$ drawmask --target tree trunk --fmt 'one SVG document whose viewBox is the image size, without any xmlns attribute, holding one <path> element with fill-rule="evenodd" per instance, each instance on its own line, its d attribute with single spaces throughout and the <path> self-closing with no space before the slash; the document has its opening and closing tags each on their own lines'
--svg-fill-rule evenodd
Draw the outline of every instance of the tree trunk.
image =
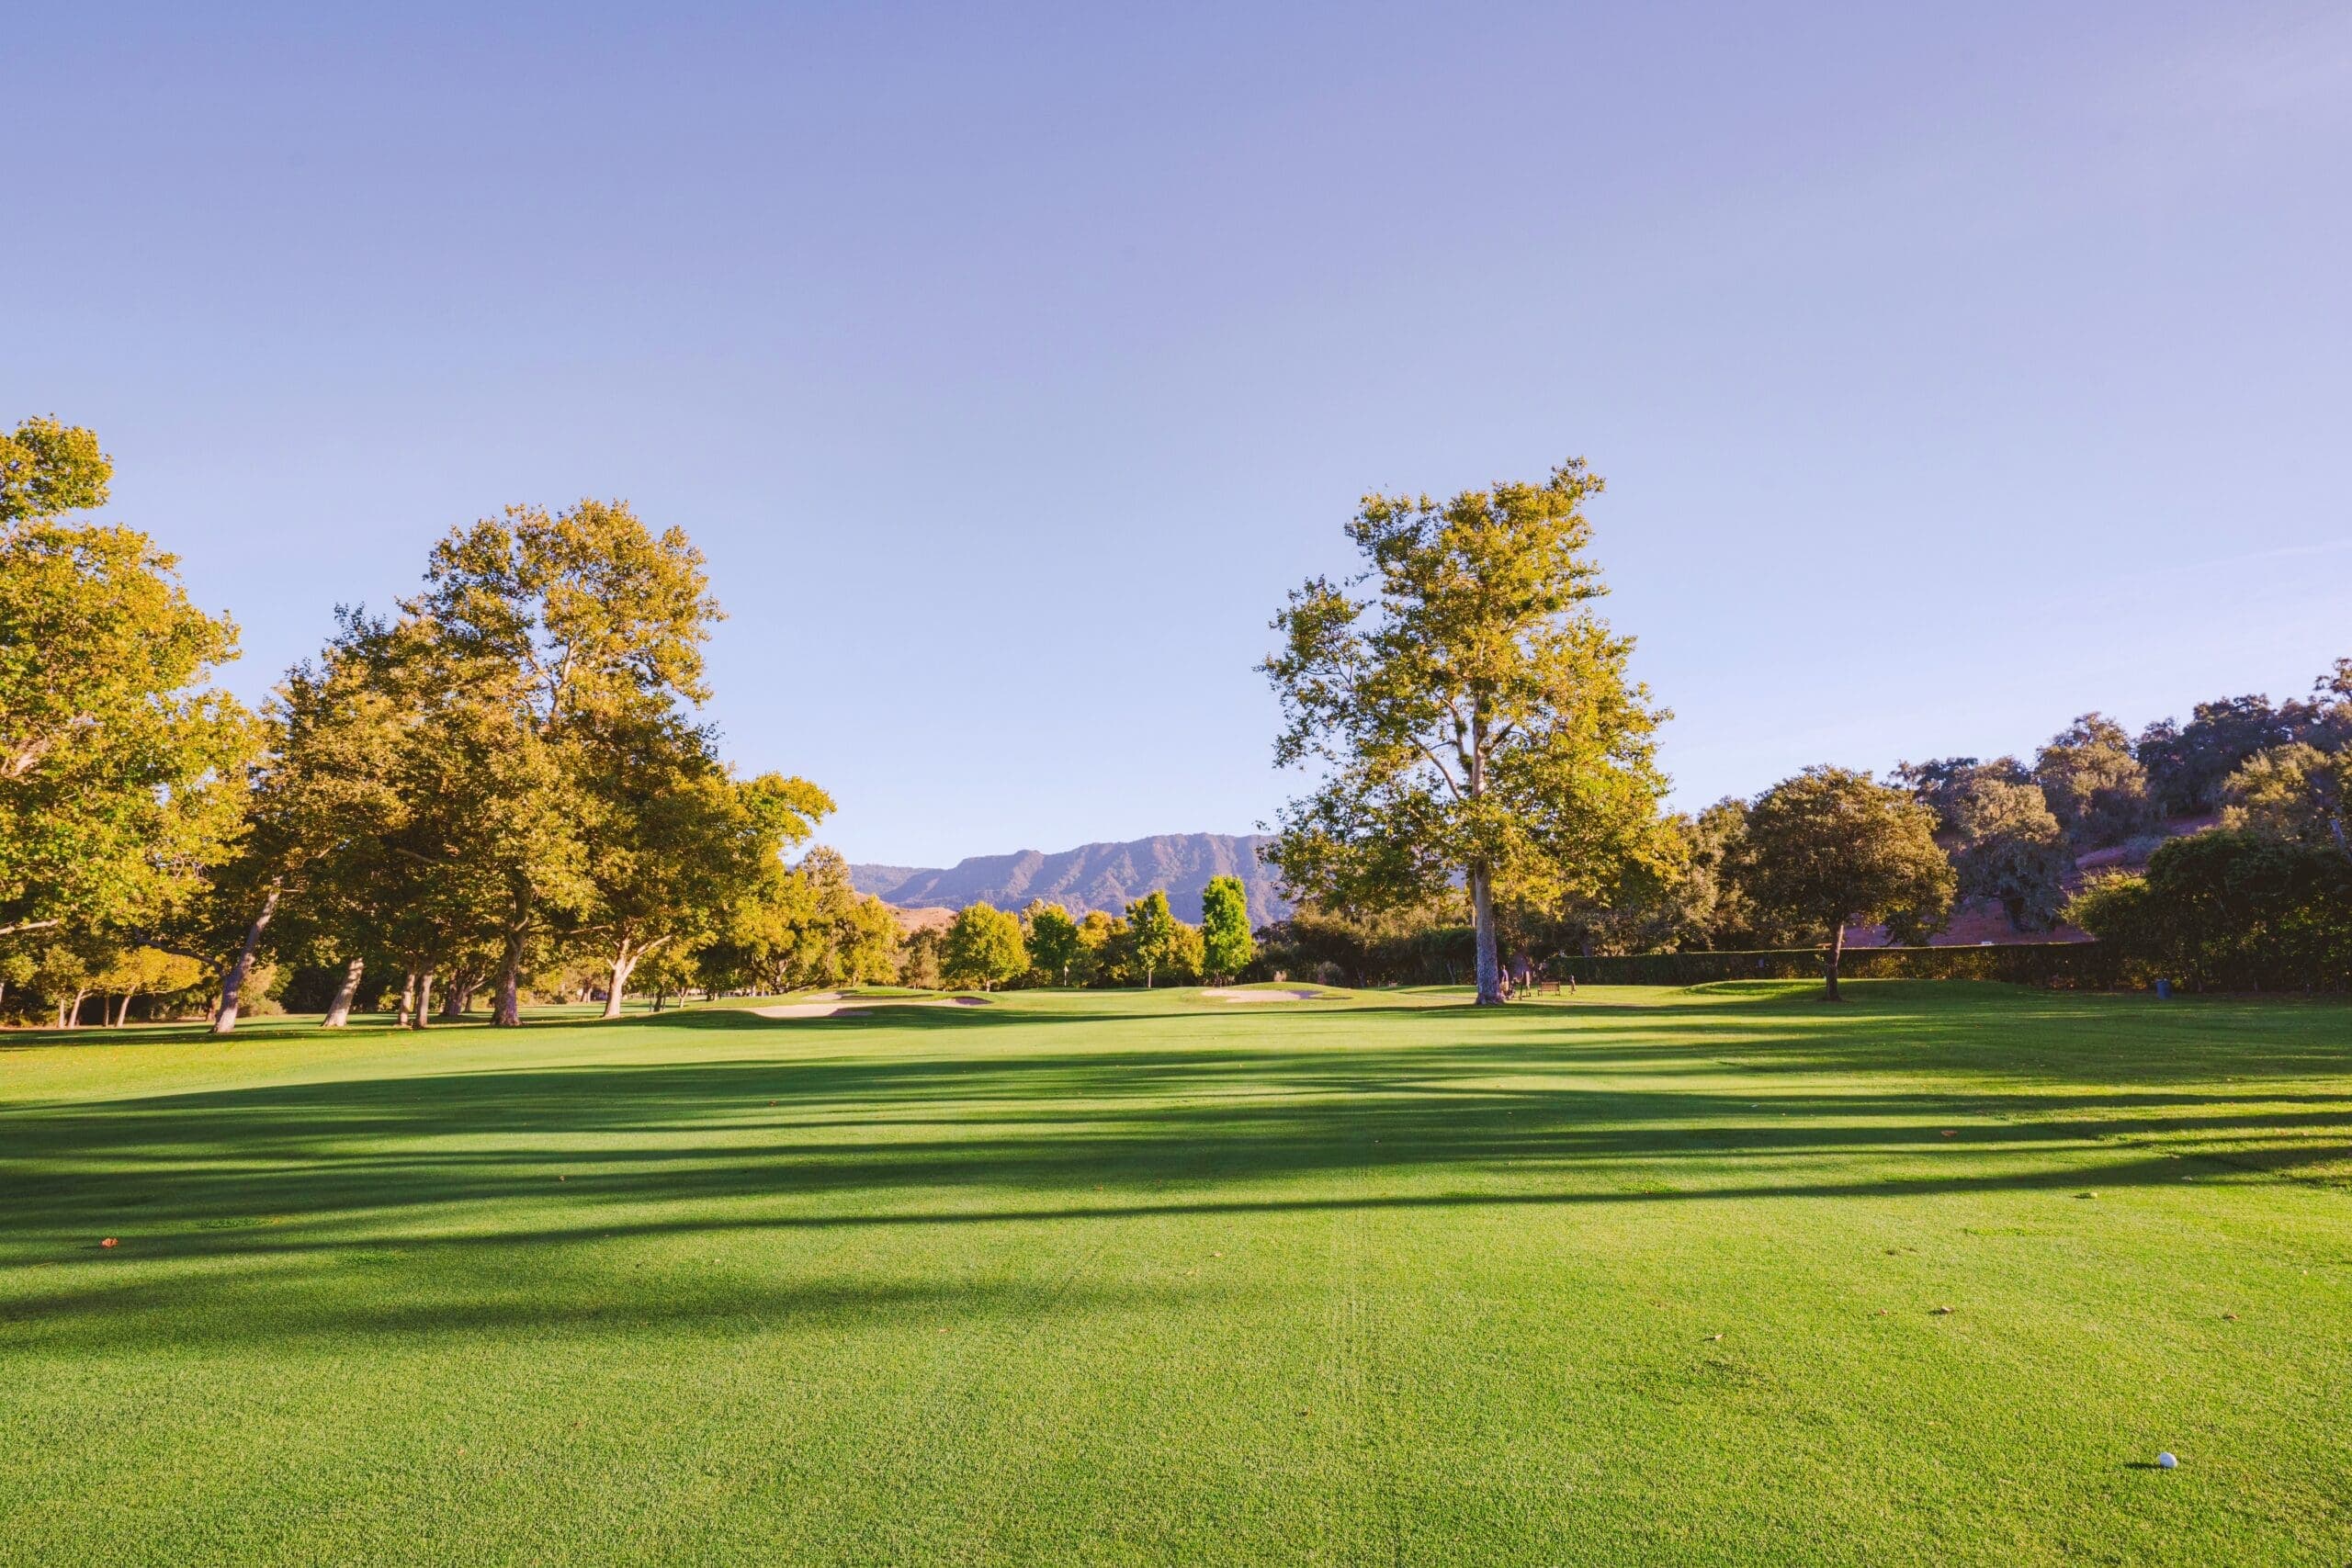
<svg viewBox="0 0 2352 1568">
<path fill-rule="evenodd" d="M 258 944 L 278 905 L 280 887 L 273 883 L 257 916 L 250 926 L 238 955 L 223 977 L 220 1004 L 209 1031 L 218 1037 L 232 1033 L 237 1021 L 240 993 L 250 974 Z"/>
<path fill-rule="evenodd" d="M 412 968 L 405 972 L 398 1007 L 397 1026 L 403 1029 L 412 1027 L 415 1010 L 418 972 Z"/>
<path fill-rule="evenodd" d="M 1473 906 L 1477 1006 L 1500 1005 L 1506 1000 L 1502 993 L 1498 938 L 1494 916 L 1490 869 L 1483 864 L 1474 864 L 1467 870 Z"/>
<path fill-rule="evenodd" d="M 77 989 L 71 1001 L 61 1011 L 61 1029 L 76 1029 L 80 1027 L 79 1014 L 82 1007 L 89 993 L 85 989 Z"/>
<path fill-rule="evenodd" d="M 637 962 L 637 955 L 631 953 L 625 942 L 612 962 L 607 995 L 601 1017 L 607 1020 L 617 1019 L 623 1016 L 623 1001 L 628 982 Z"/>
<path fill-rule="evenodd" d="M 345 974 L 322 1021 L 322 1028 L 341 1028 L 345 1026 L 363 975 L 364 960 L 355 956 L 347 964 Z"/>
<path fill-rule="evenodd" d="M 463 976 L 452 980 L 443 1005 L 442 1017 L 444 1021 L 461 1022 L 469 1006 L 474 985 Z"/>
<path fill-rule="evenodd" d="M 517 1027 L 521 1022 L 519 1002 L 519 974 L 525 948 L 525 933 L 519 926 L 508 933 L 502 959 L 492 1019 L 493 1025 L 501 1027 Z"/>
<path fill-rule="evenodd" d="M 414 1010 L 410 1021 L 410 1028 L 421 1031 L 426 1028 L 431 1008 L 431 997 L 435 972 L 427 969 L 421 972 L 418 978 Z"/>
<path fill-rule="evenodd" d="M 1839 974 L 1844 941 L 1845 921 L 1841 919 L 1836 923 L 1826 958 L 1826 1000 L 1833 1002 L 1842 1001 L 1839 987 Z"/>
<path fill-rule="evenodd" d="M 114 1021 L 114 1026 L 119 1028 L 127 1025 L 129 1010 L 136 990 L 125 992 L 122 996 Z"/>
</svg>

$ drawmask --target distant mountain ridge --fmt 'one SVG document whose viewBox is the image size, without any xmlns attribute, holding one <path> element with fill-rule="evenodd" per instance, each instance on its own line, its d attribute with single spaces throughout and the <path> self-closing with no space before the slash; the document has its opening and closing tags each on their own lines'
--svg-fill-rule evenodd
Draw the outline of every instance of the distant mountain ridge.
<svg viewBox="0 0 2352 1568">
<path fill-rule="evenodd" d="M 1076 916 L 1096 909 L 1122 915 L 1127 903 L 1155 889 L 1165 891 L 1178 918 L 1197 921 L 1202 891 L 1212 877 L 1227 874 L 1243 881 L 1252 926 L 1285 918 L 1292 910 L 1262 853 L 1272 841 L 1269 835 L 1194 833 L 1157 836 L 1122 843 L 1093 843 L 1054 853 L 1033 851 L 967 858 L 950 869 L 852 863 L 849 869 L 854 886 L 904 909 L 985 903 L 1013 912 L 1035 898 L 1062 905 Z"/>
</svg>

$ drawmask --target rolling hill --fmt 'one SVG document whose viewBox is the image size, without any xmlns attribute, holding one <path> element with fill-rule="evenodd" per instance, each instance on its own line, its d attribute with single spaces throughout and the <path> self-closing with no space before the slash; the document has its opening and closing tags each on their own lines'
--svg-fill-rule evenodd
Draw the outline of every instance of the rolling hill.
<svg viewBox="0 0 2352 1568">
<path fill-rule="evenodd" d="M 948 869 L 870 864 L 850 866 L 854 886 L 899 908 L 959 907 L 978 902 L 1014 911 L 1036 898 L 1064 905 L 1075 916 L 1097 909 L 1122 914 L 1127 902 L 1155 889 L 1165 890 L 1179 918 L 1198 920 L 1202 890 L 1212 876 L 1229 874 L 1243 880 L 1253 926 L 1286 917 L 1291 910 L 1261 852 L 1272 841 L 1269 836 L 1194 833 L 1157 836 L 1122 843 L 1093 843 L 1053 853 L 1033 851 L 967 858 Z"/>
</svg>

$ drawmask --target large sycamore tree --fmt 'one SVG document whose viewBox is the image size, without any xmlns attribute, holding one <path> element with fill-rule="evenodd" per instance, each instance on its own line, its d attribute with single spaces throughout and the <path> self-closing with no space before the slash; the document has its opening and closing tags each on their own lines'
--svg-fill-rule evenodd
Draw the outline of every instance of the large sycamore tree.
<svg viewBox="0 0 2352 1568">
<path fill-rule="evenodd" d="M 455 532 L 435 548 L 424 593 L 404 605 L 443 707 L 437 726 L 457 765 L 446 782 L 458 808 L 439 851 L 466 868 L 481 897 L 495 952 L 493 1023 L 518 1024 L 520 980 L 534 944 L 597 919 L 600 891 L 629 897 L 637 868 L 596 863 L 597 849 L 658 841 L 667 825 L 616 822 L 634 809 L 629 774 L 705 773 L 713 738 L 690 714 L 706 699 L 701 649 L 719 609 L 709 592 L 702 556 L 679 528 L 654 534 L 624 503 L 587 501 L 556 515 L 527 506 Z"/>
<path fill-rule="evenodd" d="M 1478 1002 L 1503 1001 L 1496 926 L 1498 898 L 1545 903 L 1606 896 L 1635 866 L 1663 867 L 1675 852 L 1659 814 L 1667 782 L 1654 763 L 1654 732 L 1665 716 L 1626 672 L 1633 639 L 1614 633 L 1592 609 L 1605 592 L 1584 508 L 1603 483 L 1575 458 L 1540 484 L 1508 483 L 1436 502 L 1426 496 L 1368 496 L 1348 530 L 1365 569 L 1342 583 L 1317 577 L 1295 592 L 1273 624 L 1284 642 L 1265 665 L 1286 719 L 1275 748 L 1278 765 L 1321 765 L 1321 786 L 1284 808 L 1272 857 L 1293 893 L 1329 908 L 1396 908 L 1463 887 L 1475 924 Z"/>
<path fill-rule="evenodd" d="M 685 747 L 646 747 L 619 751 L 595 784 L 597 827 L 586 864 L 596 897 L 588 939 L 602 951 L 608 971 L 604 1017 L 618 1019 L 632 974 L 644 962 L 673 948 L 694 950 L 728 933 L 735 901 L 781 871 L 783 852 L 808 838 L 817 820 L 832 810 L 831 799 L 808 781 L 770 773 L 739 783 L 715 759 Z"/>
<path fill-rule="evenodd" d="M 221 978 L 211 1032 L 231 1034 L 238 1022 L 242 995 L 265 939 L 314 962 L 341 961 L 346 973 L 323 1021 L 329 1028 L 345 1024 L 370 950 L 384 951 L 383 931 L 428 912 L 409 864 L 392 858 L 388 848 L 405 823 L 407 806 L 392 782 L 397 762 L 420 746 L 415 717 L 393 699 L 383 678 L 390 631 L 358 613 L 346 611 L 322 654 L 290 670 L 264 711 L 266 747 L 254 765 L 241 851 L 212 873 L 217 906 L 242 926 L 242 937 L 220 931 L 232 953 Z M 434 909 L 431 921 L 437 930 L 444 913 Z"/>
</svg>

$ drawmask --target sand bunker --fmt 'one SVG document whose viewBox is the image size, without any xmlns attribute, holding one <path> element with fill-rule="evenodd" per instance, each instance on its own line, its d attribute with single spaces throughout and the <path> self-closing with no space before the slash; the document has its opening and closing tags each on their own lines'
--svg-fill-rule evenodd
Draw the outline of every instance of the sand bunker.
<svg viewBox="0 0 2352 1568">
<path fill-rule="evenodd" d="M 849 998 L 837 992 L 816 994 L 800 1001 L 759 1007 L 747 1010 L 758 1017 L 779 1020 L 820 1018 L 850 1018 L 869 1016 L 877 1007 L 977 1007 L 989 1005 L 986 998 L 975 997 L 890 998 Z"/>
<path fill-rule="evenodd" d="M 1257 988 L 1225 987 L 1204 989 L 1200 994 L 1203 998 L 1231 1002 L 1261 1001 L 1296 1001 L 1316 999 L 1324 993 L 1306 989 Z"/>
</svg>

